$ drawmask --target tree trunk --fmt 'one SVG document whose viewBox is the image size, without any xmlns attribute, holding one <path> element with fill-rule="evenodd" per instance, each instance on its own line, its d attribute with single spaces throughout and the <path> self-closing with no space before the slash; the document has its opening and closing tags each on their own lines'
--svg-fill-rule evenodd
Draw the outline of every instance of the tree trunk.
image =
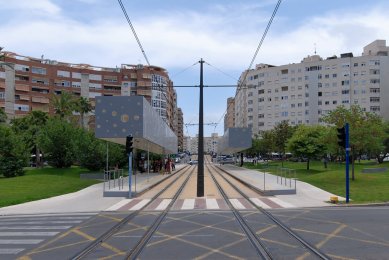
<svg viewBox="0 0 389 260">
<path fill-rule="evenodd" d="M 41 163 L 40 150 L 38 146 L 36 146 L 36 166 L 40 168 L 42 166 Z"/>
<path fill-rule="evenodd" d="M 309 166 L 310 160 L 308 158 L 307 163 L 307 170 L 309 170 Z"/>
</svg>

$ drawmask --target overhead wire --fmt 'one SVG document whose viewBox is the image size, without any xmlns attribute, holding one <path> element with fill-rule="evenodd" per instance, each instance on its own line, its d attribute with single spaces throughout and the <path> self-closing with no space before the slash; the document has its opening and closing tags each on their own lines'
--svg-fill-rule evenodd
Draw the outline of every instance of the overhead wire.
<svg viewBox="0 0 389 260">
<path fill-rule="evenodd" d="M 145 59 L 149 67 L 151 66 L 146 54 L 145 50 L 143 48 L 139 38 L 131 21 L 121 0 L 118 0 L 118 2 L 127 21 L 130 26 L 134 36 Z M 169 101 L 171 100 L 167 98 L 167 97 L 164 90 L 161 88 L 163 87 L 158 85 L 156 86 L 151 86 L 151 88 L 155 87 L 159 88 L 159 90 L 163 95 L 167 104 L 167 105 L 171 106 L 172 105 Z M 163 86 L 164 87 L 170 87 L 168 86 Z M 172 88 L 174 87 L 172 86 L 171 86 Z M 167 119 L 167 114 L 166 117 Z"/>
<path fill-rule="evenodd" d="M 269 30 L 275 16 L 277 12 L 282 1 L 283 0 L 278 0 L 278 1 L 269 20 L 265 30 L 261 38 L 248 68 L 244 74 L 243 80 L 238 80 L 238 85 L 234 98 L 235 100 L 238 94 L 241 89 L 247 89 L 247 87 L 245 84 L 246 79 L 249 72 L 252 66 L 263 43 Z M 225 111 L 222 115 L 218 122 L 218 124 L 223 120 L 231 104 L 232 103 L 228 104 L 227 103 L 227 107 Z"/>
</svg>

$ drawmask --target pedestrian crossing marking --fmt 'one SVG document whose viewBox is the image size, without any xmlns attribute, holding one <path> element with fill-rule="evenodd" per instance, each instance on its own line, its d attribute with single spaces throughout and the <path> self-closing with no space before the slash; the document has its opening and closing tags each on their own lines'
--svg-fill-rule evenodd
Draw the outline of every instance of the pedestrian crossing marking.
<svg viewBox="0 0 389 260">
<path fill-rule="evenodd" d="M 193 210 L 197 209 L 220 210 L 224 210 L 228 209 L 225 204 L 224 200 L 220 199 L 210 198 L 193 198 L 189 199 L 180 199 L 176 201 L 173 207 L 174 210 Z M 278 198 L 272 197 L 265 197 L 261 198 L 249 198 L 253 203 L 259 207 L 266 209 L 277 208 L 291 208 L 296 206 L 289 203 L 285 202 Z M 152 200 L 146 199 L 128 200 L 129 199 L 118 202 L 105 211 L 112 211 L 116 209 L 131 211 L 138 210 L 144 206 Z M 161 200 L 156 200 L 147 207 L 147 210 L 157 210 L 155 211 L 165 210 L 171 201 L 171 199 L 159 199 Z M 243 199 L 241 198 L 239 199 L 231 199 L 229 200 L 234 207 L 239 210 L 246 210 L 253 209 L 253 206 Z"/>
<path fill-rule="evenodd" d="M 194 209 L 195 205 L 195 199 L 185 199 L 183 205 L 181 209 L 184 210 L 189 210 Z"/>
</svg>

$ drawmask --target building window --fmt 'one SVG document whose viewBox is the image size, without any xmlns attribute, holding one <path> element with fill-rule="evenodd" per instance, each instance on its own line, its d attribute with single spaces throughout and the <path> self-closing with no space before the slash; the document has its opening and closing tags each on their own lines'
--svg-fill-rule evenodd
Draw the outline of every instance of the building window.
<svg viewBox="0 0 389 260">
<path fill-rule="evenodd" d="M 46 75 L 46 73 L 47 73 L 45 68 L 32 67 L 32 73 Z"/>
<path fill-rule="evenodd" d="M 373 103 L 379 103 L 380 102 L 380 98 L 378 97 L 370 97 L 370 102 Z"/>
<path fill-rule="evenodd" d="M 371 106 L 370 109 L 370 111 L 375 112 L 379 112 L 380 111 L 380 107 L 378 106 Z"/>
<path fill-rule="evenodd" d="M 342 90 L 342 94 L 349 94 L 349 90 Z"/>
</svg>

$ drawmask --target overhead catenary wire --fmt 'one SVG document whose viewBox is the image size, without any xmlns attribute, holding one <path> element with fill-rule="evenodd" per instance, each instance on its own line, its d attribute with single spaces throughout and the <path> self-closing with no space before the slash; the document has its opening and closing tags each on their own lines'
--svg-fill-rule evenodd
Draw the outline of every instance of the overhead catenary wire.
<svg viewBox="0 0 389 260">
<path fill-rule="evenodd" d="M 282 1 L 283 0 L 278 0 L 278 1 L 275 7 L 264 32 L 261 38 L 248 68 L 244 74 L 243 79 L 244 80 L 238 80 L 238 84 L 234 98 L 235 100 L 241 88 L 242 89 L 247 88 L 246 84 L 245 83 L 247 76 L 251 68 L 254 63 L 258 53 L 264 41 L 272 23 Z M 228 106 L 227 107 L 225 111 L 222 115 L 218 122 L 219 125 L 222 119 L 223 120 L 228 110 L 231 103 L 226 105 Z"/>
<path fill-rule="evenodd" d="M 149 67 L 150 65 L 150 64 L 145 51 L 144 50 L 140 41 L 136 33 L 135 29 L 132 24 L 130 19 L 123 4 L 121 0 L 118 0 L 119 4 L 120 5 L 124 15 L 125 15 L 127 21 L 130 26 L 136 40 L 146 61 L 148 65 Z"/>
<path fill-rule="evenodd" d="M 121 0 L 118 0 L 118 2 L 127 21 L 130 26 L 134 36 L 144 57 L 149 67 L 151 66 L 146 54 L 145 50 L 143 48 L 139 38 L 131 21 Z M 161 86 L 157 85 L 158 86 L 150 86 L 153 87 L 158 87 L 160 92 L 162 93 L 165 98 L 165 100 L 169 106 L 172 105 L 169 101 L 171 99 L 168 99 L 164 91 Z M 169 87 L 167 86 L 163 86 L 164 87 Z"/>
<path fill-rule="evenodd" d="M 212 67 L 223 74 L 237 81 L 239 81 L 238 79 L 231 75 L 223 71 L 215 66 L 210 64 L 211 63 L 205 62 L 204 63 L 206 64 L 211 67 Z"/>
</svg>

